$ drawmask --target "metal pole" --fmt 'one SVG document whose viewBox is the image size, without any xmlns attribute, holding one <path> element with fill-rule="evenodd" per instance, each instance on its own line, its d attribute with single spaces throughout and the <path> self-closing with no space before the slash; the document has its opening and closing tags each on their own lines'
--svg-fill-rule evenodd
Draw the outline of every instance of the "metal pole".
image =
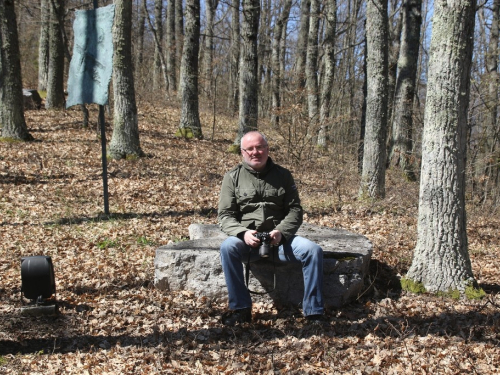
<svg viewBox="0 0 500 375">
<path fill-rule="evenodd" d="M 109 208 L 108 188 L 107 171 L 107 159 L 106 144 L 105 123 L 104 106 L 99 105 L 99 121 L 101 132 L 101 141 L 102 161 L 102 165 L 103 173 L 102 172 L 103 183 L 104 210 L 105 215 L 110 215 Z M 98 0 L 93 0 L 94 10 L 98 8 Z"/>
<path fill-rule="evenodd" d="M 104 207 L 104 211 L 106 215 L 110 215 L 109 208 L 108 190 L 107 171 L 107 161 L 106 142 L 105 125 L 104 106 L 99 105 L 99 120 L 101 131 L 101 145 L 102 153 L 103 185 Z"/>
</svg>

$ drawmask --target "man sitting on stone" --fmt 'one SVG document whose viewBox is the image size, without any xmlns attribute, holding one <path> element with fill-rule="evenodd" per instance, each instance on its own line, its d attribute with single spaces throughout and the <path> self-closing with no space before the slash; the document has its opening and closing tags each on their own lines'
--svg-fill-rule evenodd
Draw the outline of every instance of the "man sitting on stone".
<svg viewBox="0 0 500 375">
<path fill-rule="evenodd" d="M 230 236 L 221 245 L 221 261 L 228 290 L 229 304 L 229 311 L 222 315 L 222 324 L 232 326 L 238 323 L 251 322 L 251 313 L 252 301 L 244 279 L 243 262 L 259 259 L 260 240 L 253 235 L 259 232 L 269 232 L 271 244 L 276 247 L 280 261 L 301 262 L 304 280 L 303 313 L 308 320 L 316 321 L 321 319 L 324 309 L 323 294 L 323 252 L 320 246 L 310 240 L 296 235 L 303 219 L 303 213 L 297 189 L 290 171 L 274 163 L 268 155 L 269 151 L 267 140 L 263 133 L 252 131 L 245 134 L 241 140 L 241 150 L 243 162 L 225 174 L 222 184 L 218 210 L 218 220 L 223 232 Z"/>
</svg>

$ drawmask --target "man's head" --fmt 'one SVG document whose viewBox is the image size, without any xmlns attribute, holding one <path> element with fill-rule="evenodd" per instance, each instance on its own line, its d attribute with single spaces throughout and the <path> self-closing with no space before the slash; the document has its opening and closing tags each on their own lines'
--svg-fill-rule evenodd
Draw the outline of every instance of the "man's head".
<svg viewBox="0 0 500 375">
<path fill-rule="evenodd" d="M 241 139 L 241 152 L 244 160 L 250 167 L 256 171 L 261 171 L 265 168 L 268 158 L 268 145 L 266 137 L 261 133 L 257 131 L 252 131 L 245 134 Z"/>
</svg>

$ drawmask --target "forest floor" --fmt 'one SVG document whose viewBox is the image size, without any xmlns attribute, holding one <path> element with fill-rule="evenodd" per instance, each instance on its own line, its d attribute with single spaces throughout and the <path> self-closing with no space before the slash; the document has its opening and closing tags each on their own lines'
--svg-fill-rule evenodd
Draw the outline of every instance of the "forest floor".
<svg viewBox="0 0 500 375">
<path fill-rule="evenodd" d="M 101 148 L 95 127 L 81 129 L 79 111 L 27 111 L 26 118 L 34 143 L 0 143 L 0 374 L 150 374 L 154 373 L 217 374 L 276 373 L 311 374 L 496 374 L 500 372 L 500 272 L 497 258 L 500 250 L 500 218 L 493 208 L 468 205 L 469 250 L 475 277 L 487 295 L 479 301 L 424 294 L 416 295 L 401 291 L 398 280 L 408 270 L 416 240 L 418 183 L 405 182 L 395 171 L 387 171 L 387 198 L 377 202 L 360 202 L 356 199 L 359 182 L 354 162 L 338 149 L 311 158 L 305 151 L 298 160 L 289 156 L 301 154 L 273 130 L 262 127 L 270 139 L 272 158 L 293 171 L 302 198 L 306 222 L 344 229 L 365 235 L 374 245 L 371 273 L 372 287 L 356 301 L 340 309 L 327 311 L 327 322 L 323 326 L 309 325 L 297 310 L 278 311 L 272 304 L 254 304 L 254 322 L 231 328 L 221 325 L 219 320 L 227 305 L 187 292 L 162 292 L 153 287 L 155 249 L 172 241 L 186 240 L 190 223 L 215 223 L 219 188 L 223 174 L 239 161 L 239 156 L 225 152 L 234 139 L 236 122 L 220 118 L 205 130 L 205 140 L 187 140 L 174 138 L 179 112 L 173 108 L 157 108 L 143 105 L 139 116 L 141 145 L 147 156 L 136 160 L 108 161 L 110 218 L 103 215 Z M 41 254 L 53 257 L 60 313 L 58 317 L 32 317 L 21 315 L 20 257 Z M 204 124 L 212 124 L 211 118 L 201 118 Z M 98 118 L 94 107 L 90 118 Z"/>
</svg>

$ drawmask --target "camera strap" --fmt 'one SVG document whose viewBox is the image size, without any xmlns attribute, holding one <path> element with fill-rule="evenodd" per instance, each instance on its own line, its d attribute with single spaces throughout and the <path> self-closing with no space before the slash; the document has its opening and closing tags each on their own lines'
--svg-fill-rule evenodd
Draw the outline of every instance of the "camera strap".
<svg viewBox="0 0 500 375">
<path fill-rule="evenodd" d="M 275 255 L 275 251 L 271 251 L 273 259 L 272 261 L 273 265 L 273 278 L 274 284 L 273 289 L 269 290 L 270 291 L 258 292 L 250 290 L 249 285 L 250 268 L 251 250 L 249 253 L 248 260 L 245 267 L 245 276 L 246 286 L 248 290 L 251 294 L 262 295 L 270 293 L 276 289 L 276 270 Z M 274 246 L 272 246 L 273 250 Z"/>
</svg>

